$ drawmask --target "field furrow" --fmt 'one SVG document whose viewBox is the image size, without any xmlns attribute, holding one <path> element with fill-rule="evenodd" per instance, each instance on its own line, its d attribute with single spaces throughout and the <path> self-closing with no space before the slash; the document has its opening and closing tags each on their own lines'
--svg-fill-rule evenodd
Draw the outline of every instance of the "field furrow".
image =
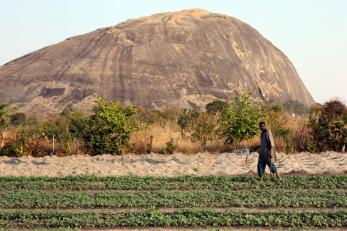
<svg viewBox="0 0 347 231">
<path fill-rule="evenodd" d="M 270 227 L 277 229 L 288 227 L 313 229 L 324 228 L 342 230 L 347 227 L 347 176 L 286 176 L 280 184 L 273 181 L 268 177 L 264 186 L 259 186 L 257 178 L 248 176 L 230 177 L 197 177 L 193 176 L 177 177 L 103 177 L 83 176 L 81 177 L 0 177 L 0 228 L 9 229 L 45 229 L 49 230 L 57 228 L 98 229 L 138 228 L 145 229 L 149 227 L 174 228 L 200 229 L 218 227 L 226 227 L 247 230 Z"/>
<path fill-rule="evenodd" d="M 111 208 L 134 207 L 143 207 L 147 208 L 158 207 L 171 207 L 175 208 L 192 207 L 289 207 L 347 207 L 347 192 L 339 191 L 326 191 L 313 193 L 308 191 L 278 191 L 261 190 L 257 191 L 214 192 L 212 191 L 181 192 L 163 191 L 141 192 L 125 192 L 109 191 L 93 193 L 89 192 L 59 192 L 55 191 L 51 192 L 23 191 L 9 193 L 7 192 L 0 192 L 0 208 Z"/>
<path fill-rule="evenodd" d="M 135 176 L 113 177 L 79 176 L 75 177 L 0 177 L 0 188 L 4 190 L 19 190 L 23 189 L 36 190 L 72 190 L 76 191 L 93 190 L 216 190 L 221 191 L 238 190 L 261 189 L 256 178 L 249 176 L 230 177 L 216 176 L 196 177 L 198 176 L 164 177 L 139 177 Z M 272 181 L 267 177 L 266 188 L 271 189 L 347 189 L 347 178 L 344 176 L 313 176 L 309 177 L 297 176 L 286 176 L 280 184 Z"/>
<path fill-rule="evenodd" d="M 99 213 L 91 212 L 73 212 L 51 211 L 39 212 L 41 211 L 16 211 L 14 212 L 0 211 L 0 226 L 5 227 L 23 227 L 27 228 L 44 227 L 103 227 L 138 227 L 153 226 L 157 227 L 166 226 L 238 226 L 242 225 L 253 226 L 261 226 L 304 227 L 338 227 L 347 226 L 347 212 L 266 212 L 262 213 L 242 212 L 223 212 L 205 209 L 186 209 L 168 213 L 152 210 L 148 210 L 140 212 Z"/>
</svg>

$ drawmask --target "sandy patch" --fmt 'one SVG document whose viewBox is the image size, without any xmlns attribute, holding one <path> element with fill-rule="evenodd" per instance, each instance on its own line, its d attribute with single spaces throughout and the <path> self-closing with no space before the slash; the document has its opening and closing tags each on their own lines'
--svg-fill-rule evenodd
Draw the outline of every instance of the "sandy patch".
<svg viewBox="0 0 347 231">
<path fill-rule="evenodd" d="M 178 153 L 171 155 L 154 154 L 138 155 L 130 154 L 124 155 L 123 162 L 121 156 L 103 155 L 95 156 L 77 155 L 66 157 L 48 156 L 40 158 L 28 157 L 15 158 L 11 157 L 0 157 L 0 176 L 52 176 L 85 175 L 114 176 L 119 175 L 161 176 L 196 175 L 256 175 L 256 168 L 258 155 L 255 153 L 248 157 L 248 162 L 246 165 L 244 154 L 225 153 L 221 154 L 200 153 L 196 154 L 182 154 Z M 296 173 L 315 175 L 326 175 L 347 174 L 347 153 L 326 152 L 318 154 L 300 153 L 287 155 L 283 153 L 277 154 L 278 159 L 276 164 L 281 174 L 294 174 Z"/>
</svg>

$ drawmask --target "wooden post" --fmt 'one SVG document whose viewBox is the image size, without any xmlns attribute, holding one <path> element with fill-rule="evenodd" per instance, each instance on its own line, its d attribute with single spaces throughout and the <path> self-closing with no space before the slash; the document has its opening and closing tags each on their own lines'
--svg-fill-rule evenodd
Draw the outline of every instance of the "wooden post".
<svg viewBox="0 0 347 231">
<path fill-rule="evenodd" d="M 52 138 L 53 142 L 53 150 L 52 154 L 54 155 L 55 147 L 55 135 L 53 133 L 53 140 Z"/>
</svg>

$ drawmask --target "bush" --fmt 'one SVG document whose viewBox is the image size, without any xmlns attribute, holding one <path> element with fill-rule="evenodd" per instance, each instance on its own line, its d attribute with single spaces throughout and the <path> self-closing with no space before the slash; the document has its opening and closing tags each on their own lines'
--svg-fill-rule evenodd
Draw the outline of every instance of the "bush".
<svg viewBox="0 0 347 231">
<path fill-rule="evenodd" d="M 42 156 L 50 153 L 46 153 L 47 150 L 42 150 L 43 145 L 44 147 L 44 142 L 41 142 L 40 137 L 40 130 L 36 127 L 24 126 L 20 126 L 14 131 L 15 135 L 14 139 L 9 142 L 6 143 L 2 149 L 1 152 L 2 155 L 13 156 L 19 157 L 22 156 L 30 156 L 28 155 L 37 156 Z"/>
<path fill-rule="evenodd" d="M 173 139 L 171 138 L 166 144 L 166 146 L 164 150 L 163 151 L 164 154 L 173 154 L 175 151 L 177 147 L 177 145 L 175 145 Z"/>
<path fill-rule="evenodd" d="M 189 127 L 193 141 L 199 141 L 204 148 L 207 143 L 207 141 L 212 140 L 216 136 L 217 132 L 217 120 L 216 116 L 210 115 L 208 113 L 202 112 L 197 114 L 197 116 L 193 118 Z"/>
<path fill-rule="evenodd" d="M 221 113 L 228 107 L 228 103 L 225 101 L 219 100 L 215 100 L 209 103 L 205 106 L 206 110 L 209 114 L 214 114 Z"/>
<path fill-rule="evenodd" d="M 134 122 L 132 121 L 136 112 L 134 107 L 123 105 L 117 101 L 109 102 L 102 98 L 97 98 L 97 104 L 93 110 L 93 114 L 88 118 L 80 118 L 73 121 L 70 130 L 78 136 L 83 138 L 84 142 L 91 151 L 96 154 L 102 154 L 107 153 L 116 154 L 120 154 L 129 146 L 130 134 L 135 128 Z"/>
<path fill-rule="evenodd" d="M 26 118 L 26 117 L 25 113 L 21 113 L 19 112 L 17 113 L 16 113 L 10 116 L 10 124 L 16 126 L 21 124 L 25 122 Z"/>
<path fill-rule="evenodd" d="M 10 122 L 10 114 L 14 109 L 10 104 L 6 103 L 4 103 L 0 102 L 0 132 L 6 129 Z"/>
<path fill-rule="evenodd" d="M 321 113 L 316 113 L 311 115 L 309 122 L 309 126 L 311 129 L 311 134 L 313 140 L 311 150 L 320 152 L 322 151 L 331 150 L 340 151 L 345 144 L 346 146 L 347 135 L 347 131 L 346 124 L 343 119 L 343 116 L 346 110 L 346 106 L 342 102 L 335 100 L 327 102 L 323 105 L 323 109 Z"/>
<path fill-rule="evenodd" d="M 223 111 L 222 116 L 222 136 L 226 137 L 226 143 L 231 144 L 235 142 L 240 142 L 251 138 L 257 134 L 259 130 L 259 122 L 265 119 L 265 116 L 261 109 L 260 109 L 250 104 L 250 94 L 247 93 L 239 97 L 234 98 L 233 102 Z"/>
<path fill-rule="evenodd" d="M 198 116 L 198 112 L 196 110 L 190 109 L 183 109 L 183 110 L 179 116 L 177 120 L 177 122 L 181 130 L 181 134 L 184 136 L 185 136 L 189 129 L 189 127 L 193 120 L 195 118 Z"/>
</svg>

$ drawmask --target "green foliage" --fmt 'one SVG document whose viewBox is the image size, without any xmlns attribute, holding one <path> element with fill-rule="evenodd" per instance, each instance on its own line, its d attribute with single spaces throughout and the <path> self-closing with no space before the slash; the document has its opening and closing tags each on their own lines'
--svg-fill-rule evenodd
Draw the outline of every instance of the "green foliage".
<svg viewBox="0 0 347 231">
<path fill-rule="evenodd" d="M 214 114 L 221 113 L 228 107 L 228 103 L 226 101 L 220 100 L 216 99 L 218 100 L 215 100 L 209 103 L 205 106 L 206 111 L 210 114 Z"/>
<path fill-rule="evenodd" d="M 263 190 L 259 190 L 243 191 L 237 190 L 233 192 L 221 191 L 168 191 L 164 190 L 158 191 L 148 191 L 126 192 L 117 191 L 81 192 L 20 191 L 11 193 L 5 192 L 0 192 L 0 208 L 26 208 L 30 209 L 35 208 L 59 209 L 74 208 L 129 208 L 133 207 L 144 208 L 166 208 L 170 207 L 174 208 L 197 207 L 241 207 L 254 208 L 281 207 L 285 208 L 306 207 L 311 207 L 315 208 L 328 207 L 332 208 L 337 207 L 347 207 L 347 202 L 345 192 L 340 190 L 318 191 L 313 194 L 309 191 L 305 190 L 288 191 L 280 190 Z"/>
<path fill-rule="evenodd" d="M 131 133 L 135 128 L 134 116 L 136 112 L 134 107 L 130 106 L 125 106 L 117 101 L 109 102 L 102 98 L 98 98 L 97 103 L 93 110 L 93 114 L 88 118 L 79 117 L 72 120 L 72 124 L 69 130 L 78 136 L 82 137 L 85 143 L 93 153 L 98 154 L 110 153 L 113 154 L 120 154 L 128 147 Z"/>
<path fill-rule="evenodd" d="M 288 153 L 294 152 L 293 139 L 293 137 L 292 130 L 288 128 L 288 120 L 287 116 L 284 112 L 277 110 L 272 107 L 270 111 L 267 112 L 267 123 L 271 130 L 275 138 L 276 137 L 280 137 L 283 139 L 285 146 L 285 152 Z"/>
<path fill-rule="evenodd" d="M 272 106 L 272 110 L 275 112 L 283 112 L 284 110 L 284 109 L 283 105 L 279 104 L 275 104 Z"/>
<path fill-rule="evenodd" d="M 174 140 L 171 138 L 167 143 L 166 141 L 166 146 L 164 150 L 163 151 L 164 154 L 173 154 L 175 151 L 177 147 L 177 145 L 175 145 Z"/>
<path fill-rule="evenodd" d="M 212 140 L 217 134 L 217 127 L 218 125 L 216 116 L 203 112 L 197 114 L 192 120 L 189 126 L 189 130 L 194 141 L 199 141 L 204 147 L 207 143 L 207 141 Z"/>
<path fill-rule="evenodd" d="M 7 128 L 10 122 L 10 113 L 13 109 L 10 104 L 6 103 L 0 102 L 0 132 Z"/>
<path fill-rule="evenodd" d="M 292 153 L 294 150 L 294 148 L 292 144 L 291 137 L 291 133 L 290 129 L 284 128 L 281 128 L 277 129 L 277 134 L 281 137 L 282 137 L 285 144 L 285 149 L 286 153 Z"/>
<path fill-rule="evenodd" d="M 54 177 L 16 177 L 12 176 L 0 177 L 0 229 L 35 229 L 74 228 L 93 229 L 131 227 L 162 227 L 166 229 L 173 227 L 219 227 L 226 226 L 230 229 L 242 226 L 246 229 L 264 228 L 265 226 L 280 229 L 284 227 L 314 229 L 329 227 L 339 227 L 343 228 L 347 226 L 347 214 L 345 210 L 347 206 L 346 192 L 347 186 L 347 175 L 339 176 L 285 176 L 280 184 L 273 182 L 266 175 L 266 187 L 259 186 L 258 178 L 251 176 L 183 176 L 173 177 L 153 176 L 149 177 L 129 176 L 76 176 Z"/>
<path fill-rule="evenodd" d="M 93 190 L 146 190 L 150 191 L 165 190 L 178 190 L 183 191 L 198 190 L 224 191 L 228 192 L 236 190 L 243 190 L 248 191 L 262 188 L 256 178 L 252 176 L 235 176 L 231 177 L 219 176 L 199 176 L 157 177 L 153 176 L 149 177 L 131 176 L 77 176 L 55 177 L 19 177 L 8 176 L 4 177 L 0 177 L 0 188 L 3 190 L 49 190 L 70 191 Z M 331 190 L 338 189 L 347 190 L 347 176 L 342 175 L 340 176 L 287 176 L 283 178 L 280 185 L 275 182 L 266 180 L 266 188 L 270 191 L 274 191 L 282 189 L 287 190 L 315 189 L 326 190 Z"/>
<path fill-rule="evenodd" d="M 88 228 L 93 227 L 102 228 L 125 227 L 163 227 L 176 226 L 187 227 L 191 226 L 196 227 L 209 227 L 213 226 L 217 227 L 226 226 L 244 226 L 248 228 L 251 226 L 259 226 L 263 228 L 265 226 L 272 226 L 278 229 L 278 227 L 310 227 L 314 229 L 313 227 L 345 227 L 347 224 L 347 215 L 345 211 L 340 211 L 324 212 L 320 211 L 310 212 L 298 212 L 292 211 L 288 212 L 282 211 L 257 213 L 259 212 L 247 212 L 217 211 L 213 209 L 186 209 L 176 210 L 170 213 L 149 209 L 150 210 L 110 213 L 102 212 L 98 213 L 93 211 L 29 211 L 21 210 L 0 212 L 1 228 L 30 228 L 45 227 L 51 229 L 55 227 L 80 228 Z"/>
<path fill-rule="evenodd" d="M 178 117 L 177 122 L 181 129 L 182 135 L 185 135 L 188 131 L 189 126 L 194 118 L 198 116 L 198 112 L 195 110 L 191 109 L 187 109 L 185 108 Z"/>
<path fill-rule="evenodd" d="M 310 116 L 309 125 L 312 131 L 311 132 L 313 140 L 312 151 L 316 151 L 320 152 L 322 151 L 331 150 L 340 151 L 343 146 L 347 144 L 347 131 L 346 124 L 343 119 L 343 116 L 346 110 L 346 107 L 343 103 L 336 100 L 324 103 L 323 110 L 320 114 L 315 114 Z"/>
<path fill-rule="evenodd" d="M 223 111 L 222 116 L 222 134 L 226 139 L 226 143 L 231 144 L 235 142 L 240 142 L 244 140 L 250 139 L 258 133 L 259 129 L 258 125 L 260 121 L 265 119 L 265 116 L 262 110 L 251 104 L 250 99 L 250 94 L 245 94 L 240 97 L 235 97 L 231 105 L 230 105 Z"/>
<path fill-rule="evenodd" d="M 24 123 L 26 119 L 26 117 L 25 113 L 17 112 L 19 113 L 14 113 L 14 114 L 10 116 L 10 124 L 16 126 L 17 126 Z"/>
</svg>

